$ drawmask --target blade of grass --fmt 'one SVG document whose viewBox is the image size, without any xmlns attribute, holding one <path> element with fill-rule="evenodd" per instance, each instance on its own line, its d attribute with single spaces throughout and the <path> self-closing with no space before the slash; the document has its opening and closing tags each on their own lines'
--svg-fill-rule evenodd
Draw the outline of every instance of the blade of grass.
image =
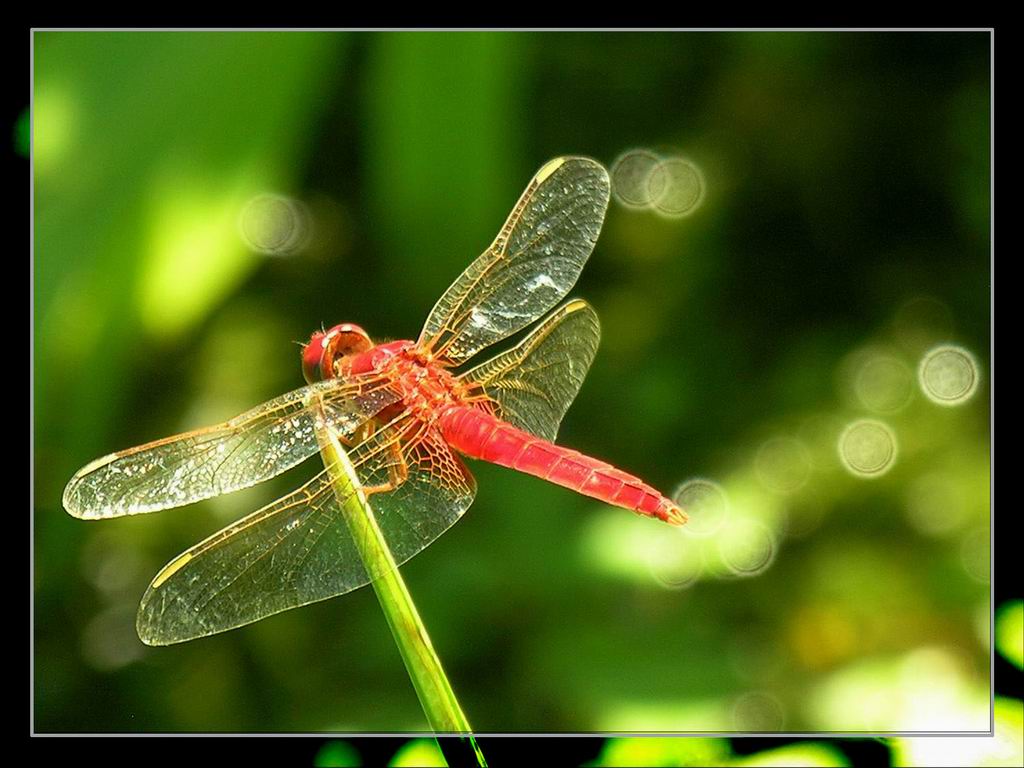
<svg viewBox="0 0 1024 768">
<path fill-rule="evenodd" d="M 322 457 L 344 517 L 352 535 L 431 729 L 435 734 L 460 734 L 458 740 L 438 738 L 438 743 L 449 765 L 474 764 L 486 767 L 486 761 L 472 734 L 472 730 L 438 658 L 425 627 L 379 527 L 352 465 L 334 433 L 324 426 L 325 419 L 320 419 L 316 430 Z"/>
</svg>

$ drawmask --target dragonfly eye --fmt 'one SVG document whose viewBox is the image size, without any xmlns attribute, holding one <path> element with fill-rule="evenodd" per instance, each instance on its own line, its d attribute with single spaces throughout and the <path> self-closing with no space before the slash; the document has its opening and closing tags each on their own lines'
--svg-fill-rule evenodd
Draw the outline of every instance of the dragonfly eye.
<svg viewBox="0 0 1024 768">
<path fill-rule="evenodd" d="M 320 367 L 324 354 L 324 342 L 326 337 L 326 333 L 316 332 L 311 335 L 310 341 L 302 348 L 302 368 L 304 377 L 307 383 L 311 384 L 321 379 Z"/>
<path fill-rule="evenodd" d="M 317 332 L 312 334 L 310 342 L 303 349 L 303 375 L 309 383 L 334 377 L 336 373 L 335 365 L 340 360 L 369 350 L 373 345 L 367 333 L 359 326 L 352 324 L 339 324 L 325 333 Z"/>
<path fill-rule="evenodd" d="M 369 336 L 360 326 L 346 323 L 335 326 L 327 332 L 328 342 L 324 344 L 325 353 L 329 353 L 335 359 L 364 352 L 370 349 L 373 345 Z"/>
</svg>

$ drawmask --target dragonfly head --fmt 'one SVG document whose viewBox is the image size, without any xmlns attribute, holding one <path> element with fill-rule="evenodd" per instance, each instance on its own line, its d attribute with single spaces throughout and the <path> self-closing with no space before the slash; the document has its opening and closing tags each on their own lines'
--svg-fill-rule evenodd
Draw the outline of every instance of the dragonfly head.
<svg viewBox="0 0 1024 768">
<path fill-rule="evenodd" d="M 336 363 L 349 356 L 365 352 L 373 346 L 370 337 L 359 325 L 345 323 L 337 325 L 325 332 L 317 331 L 312 334 L 310 340 L 302 349 L 302 360 L 303 374 L 307 382 L 312 383 L 334 377 L 336 370 Z"/>
</svg>

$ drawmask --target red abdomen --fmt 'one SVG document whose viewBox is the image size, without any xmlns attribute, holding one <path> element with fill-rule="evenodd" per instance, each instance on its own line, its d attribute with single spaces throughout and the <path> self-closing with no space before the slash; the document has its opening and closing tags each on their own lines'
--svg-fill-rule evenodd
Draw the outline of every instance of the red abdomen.
<svg viewBox="0 0 1024 768">
<path fill-rule="evenodd" d="M 502 421 L 489 413 L 465 406 L 454 406 L 444 412 L 438 422 L 443 435 L 450 445 L 466 455 L 530 474 L 594 498 L 675 524 L 683 524 L 687 517 L 671 500 L 637 478 L 598 460 L 539 438 Z"/>
</svg>

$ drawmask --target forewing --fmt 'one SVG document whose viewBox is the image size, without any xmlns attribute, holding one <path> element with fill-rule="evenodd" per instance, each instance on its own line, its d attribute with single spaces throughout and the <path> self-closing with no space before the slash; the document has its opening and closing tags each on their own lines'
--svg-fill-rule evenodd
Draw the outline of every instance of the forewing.
<svg viewBox="0 0 1024 768">
<path fill-rule="evenodd" d="M 554 441 L 562 418 L 577 394 L 596 353 L 600 336 L 600 327 L 596 313 L 584 300 L 573 300 L 560 307 L 514 348 L 464 373 L 462 378 L 479 384 L 489 396 L 499 403 L 503 420 L 549 441 Z"/>
<path fill-rule="evenodd" d="M 544 314 L 566 295 L 577 279 L 598 238 L 609 199 L 610 187 L 607 171 L 597 161 L 580 157 L 563 157 L 548 162 L 532 179 L 493 244 L 461 274 L 433 307 L 417 343 L 442 361 L 457 366 L 482 349 L 520 330 Z"/>
<path fill-rule="evenodd" d="M 158 574 L 142 598 L 137 621 L 138 636 L 149 645 L 162 645 L 185 641 L 247 624 L 282 611 L 346 593 L 371 582 L 325 469 L 299 489 L 207 539 L 171 562 Z M 423 436 L 410 448 L 409 477 L 396 491 L 370 495 L 370 504 L 398 565 L 420 552 L 456 521 L 470 506 L 475 492 L 474 480 L 442 441 Z M 348 453 L 362 485 L 369 487 L 387 479 L 398 457 L 394 449 L 410 420 L 406 417 L 382 429 Z"/>
<path fill-rule="evenodd" d="M 347 380 L 333 379 L 304 387 L 270 401 L 220 425 L 177 435 L 103 457 L 78 471 L 66 487 L 63 497 L 64 508 L 75 517 L 97 519 L 150 512 L 180 506 L 254 485 L 291 468 L 319 450 L 314 427 L 321 403 L 327 424 L 340 435 L 349 436 L 382 409 L 401 398 L 386 382 L 375 377 L 352 378 Z"/>
</svg>

